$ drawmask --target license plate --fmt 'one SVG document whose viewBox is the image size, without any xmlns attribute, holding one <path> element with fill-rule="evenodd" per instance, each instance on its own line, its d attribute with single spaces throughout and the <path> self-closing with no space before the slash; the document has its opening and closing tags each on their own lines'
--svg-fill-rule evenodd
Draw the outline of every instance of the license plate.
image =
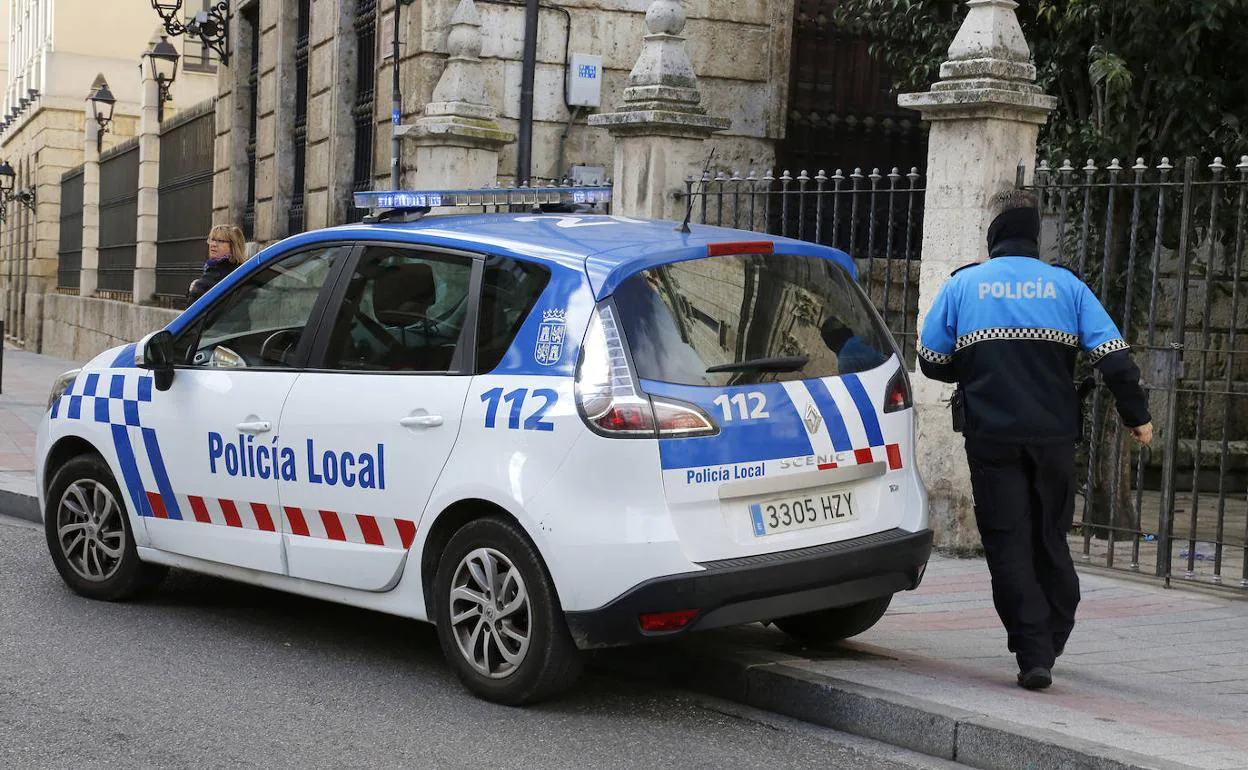
<svg viewBox="0 0 1248 770">
<path fill-rule="evenodd" d="M 856 518 L 854 492 L 840 492 L 811 495 L 798 495 L 752 504 L 749 509 L 751 516 L 754 536 L 762 537 L 787 531 L 816 527 L 845 522 Z"/>
</svg>

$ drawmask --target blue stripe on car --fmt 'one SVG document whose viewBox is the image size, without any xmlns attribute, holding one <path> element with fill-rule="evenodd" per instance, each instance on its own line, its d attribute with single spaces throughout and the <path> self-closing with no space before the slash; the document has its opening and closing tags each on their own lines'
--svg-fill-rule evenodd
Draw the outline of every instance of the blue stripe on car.
<svg viewBox="0 0 1248 770">
<path fill-rule="evenodd" d="M 842 380 L 854 401 L 860 415 L 868 439 L 872 447 L 882 446 L 885 444 L 875 406 L 858 376 L 853 374 L 843 376 Z"/>
</svg>

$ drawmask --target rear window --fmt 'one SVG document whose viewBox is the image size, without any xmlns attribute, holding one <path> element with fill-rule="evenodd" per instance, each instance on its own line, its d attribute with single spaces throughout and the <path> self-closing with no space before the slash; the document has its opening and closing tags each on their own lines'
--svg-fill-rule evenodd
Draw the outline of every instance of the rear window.
<svg viewBox="0 0 1248 770">
<path fill-rule="evenodd" d="M 645 270 L 623 282 L 613 295 L 639 378 L 685 385 L 727 386 L 799 380 L 854 373 L 875 368 L 893 355 L 893 346 L 857 286 L 843 269 L 824 259 L 786 255 L 714 256 Z M 707 372 L 715 367 L 727 367 L 727 371 Z"/>
</svg>

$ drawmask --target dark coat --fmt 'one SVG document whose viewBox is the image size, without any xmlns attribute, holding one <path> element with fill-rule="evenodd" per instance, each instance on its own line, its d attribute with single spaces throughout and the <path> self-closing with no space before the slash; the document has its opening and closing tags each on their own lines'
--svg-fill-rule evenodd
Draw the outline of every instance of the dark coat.
<svg viewBox="0 0 1248 770">
<path fill-rule="evenodd" d="M 228 259 L 214 260 L 209 259 L 204 263 L 202 276 L 192 282 L 189 292 L 189 297 L 192 302 L 199 298 L 232 272 L 238 266 Z"/>
</svg>

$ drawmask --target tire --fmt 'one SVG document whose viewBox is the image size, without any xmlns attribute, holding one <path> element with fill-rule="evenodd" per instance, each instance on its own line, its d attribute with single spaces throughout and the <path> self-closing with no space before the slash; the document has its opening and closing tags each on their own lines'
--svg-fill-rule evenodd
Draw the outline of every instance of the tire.
<svg viewBox="0 0 1248 770">
<path fill-rule="evenodd" d="M 469 521 L 452 536 L 441 556 L 435 578 L 434 595 L 436 625 L 443 653 L 466 688 L 487 701 L 513 706 L 528 704 L 552 697 L 571 686 L 580 674 L 582 659 L 570 636 L 554 587 L 534 546 L 514 523 L 493 517 Z M 492 563 L 496 577 L 492 582 L 485 578 Z"/>
<path fill-rule="evenodd" d="M 160 584 L 167 572 L 167 567 L 142 563 L 138 556 L 124 499 L 106 462 L 99 455 L 81 455 L 65 463 L 55 474 L 47 496 L 44 520 L 46 541 L 54 564 L 65 583 L 78 594 L 88 598 L 107 601 L 124 601 L 148 594 Z"/>
<path fill-rule="evenodd" d="M 789 636 L 808 646 L 819 646 L 832 643 L 861 634 L 876 624 L 886 613 L 892 598 L 892 594 L 844 607 L 832 608 L 810 613 L 775 619 L 774 624 Z"/>
</svg>

